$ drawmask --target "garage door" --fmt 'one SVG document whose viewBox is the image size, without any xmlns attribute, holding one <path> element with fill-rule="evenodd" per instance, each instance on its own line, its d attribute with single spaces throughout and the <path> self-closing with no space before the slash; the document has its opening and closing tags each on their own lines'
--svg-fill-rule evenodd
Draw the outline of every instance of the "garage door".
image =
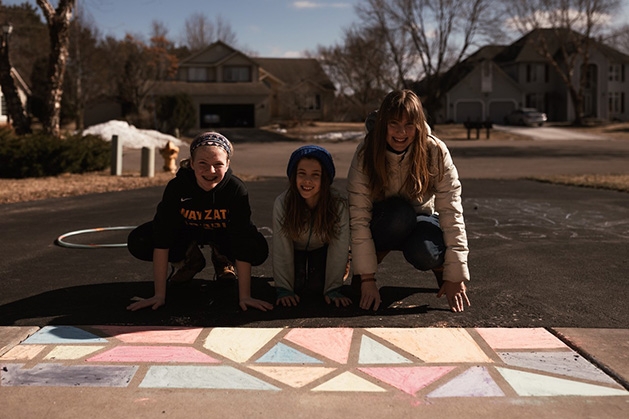
<svg viewBox="0 0 629 419">
<path fill-rule="evenodd" d="M 233 127 L 255 127 L 254 104 L 232 104 L 218 105 L 202 104 L 200 107 L 200 128 Z"/>
<path fill-rule="evenodd" d="M 504 124 L 505 117 L 514 110 L 516 105 L 513 101 L 499 101 L 490 103 L 489 108 L 489 116 L 492 122 L 496 124 Z"/>
<path fill-rule="evenodd" d="M 458 102 L 456 106 L 456 123 L 462 123 L 469 120 L 472 121 L 483 121 L 482 108 L 482 104 L 479 102 Z"/>
</svg>

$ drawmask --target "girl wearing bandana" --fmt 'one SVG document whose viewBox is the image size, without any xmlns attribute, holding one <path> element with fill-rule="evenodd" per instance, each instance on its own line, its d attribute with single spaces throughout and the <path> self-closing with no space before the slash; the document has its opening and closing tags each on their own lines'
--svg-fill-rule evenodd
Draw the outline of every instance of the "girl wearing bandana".
<svg viewBox="0 0 629 419">
<path fill-rule="evenodd" d="M 205 132 L 196 137 L 190 145 L 190 159 L 182 161 L 175 178 L 168 183 L 153 220 L 140 226 L 131 232 L 128 239 L 128 248 L 132 255 L 141 260 L 152 261 L 155 292 L 153 297 L 135 302 L 126 308 L 133 311 L 147 307 L 158 308 L 166 303 L 167 282 L 181 282 L 190 280 L 205 267 L 206 262 L 198 245 L 210 245 L 212 249 L 212 258 L 217 279 L 238 278 L 239 306 L 245 311 L 249 306 L 264 311 L 274 308 L 272 304 L 251 297 L 251 267 L 260 265 L 268 258 L 268 243 L 252 222 L 247 189 L 242 181 L 234 175 L 229 167 L 234 148 L 227 138 L 217 132 Z"/>
</svg>

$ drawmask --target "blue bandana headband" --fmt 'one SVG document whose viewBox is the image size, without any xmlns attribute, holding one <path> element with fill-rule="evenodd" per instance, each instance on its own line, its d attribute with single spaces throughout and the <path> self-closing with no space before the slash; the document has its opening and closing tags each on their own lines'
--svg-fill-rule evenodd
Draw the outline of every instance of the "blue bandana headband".
<svg viewBox="0 0 629 419">
<path fill-rule="evenodd" d="M 219 147 L 225 150 L 227 154 L 228 158 L 231 158 L 233 147 L 229 140 L 224 136 L 216 132 L 207 132 L 199 135 L 194 139 L 190 146 L 190 155 L 192 156 L 196 149 L 202 146 L 214 146 Z"/>
</svg>

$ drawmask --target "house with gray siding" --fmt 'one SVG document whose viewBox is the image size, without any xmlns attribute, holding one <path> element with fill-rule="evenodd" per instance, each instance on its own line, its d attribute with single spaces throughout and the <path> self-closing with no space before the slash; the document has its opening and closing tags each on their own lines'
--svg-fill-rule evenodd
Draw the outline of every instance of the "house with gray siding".
<svg viewBox="0 0 629 419">
<path fill-rule="evenodd" d="M 502 124 L 505 116 L 515 109 L 525 107 L 535 108 L 547 114 L 549 121 L 571 121 L 575 119 L 575 110 L 567 88 L 558 72 L 540 53 L 536 45 L 541 36 L 545 38 L 553 55 L 559 58 L 561 46 L 550 29 L 539 29 L 526 35 L 510 45 L 483 47 L 447 72 L 443 78 L 446 90 L 439 114 L 433 116 L 437 122 L 453 121 L 459 123 L 467 121 L 490 121 Z M 629 56 L 599 42 L 591 40 L 589 59 L 587 67 L 577 60 L 572 83 L 576 87 L 583 71 L 586 78 L 584 94 L 584 116 L 592 119 L 629 121 L 629 84 L 626 73 L 629 62 Z"/>
</svg>

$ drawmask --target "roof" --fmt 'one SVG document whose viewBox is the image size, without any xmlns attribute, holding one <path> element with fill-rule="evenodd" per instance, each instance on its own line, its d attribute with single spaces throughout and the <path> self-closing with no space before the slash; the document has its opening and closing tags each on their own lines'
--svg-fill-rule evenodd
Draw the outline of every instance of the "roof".
<svg viewBox="0 0 629 419">
<path fill-rule="evenodd" d="M 502 45 L 489 45 L 480 48 L 464 60 L 452 67 L 442 75 L 440 83 L 445 87 L 445 91 L 449 91 L 454 86 L 467 76 L 481 61 L 492 61 L 496 55 L 500 53 L 507 47 Z M 423 92 L 426 88 L 427 79 L 424 78 L 415 85 L 418 92 Z"/>
<path fill-rule="evenodd" d="M 286 84 L 292 85 L 296 85 L 303 82 L 309 82 L 314 83 L 325 89 L 335 90 L 335 87 L 326 74 L 317 60 L 312 58 L 253 58 L 260 65 L 261 73 L 266 73 L 270 76 Z"/>
<path fill-rule="evenodd" d="M 507 47 L 495 57 L 495 61 L 500 64 L 512 62 L 546 62 L 545 58 L 539 53 L 537 47 L 542 40 L 546 42 L 549 48 L 549 52 L 554 56 L 559 53 L 560 47 L 562 45 L 572 48 L 575 41 L 585 39 L 583 35 L 568 29 L 544 28 L 534 30 L 525 35 Z M 612 61 L 619 62 L 629 62 L 629 56 L 606 45 L 596 40 L 592 39 L 591 48 L 595 48 Z"/>
<path fill-rule="evenodd" d="M 212 49 L 223 48 L 229 52 L 223 55 L 224 56 L 217 57 L 216 56 L 217 60 L 207 64 L 217 65 L 237 55 L 245 58 L 252 62 L 256 62 L 252 58 L 238 50 L 223 42 L 219 40 L 214 42 L 206 47 L 183 59 L 179 63 L 179 67 L 184 67 L 198 64 L 195 60 L 199 57 L 205 54 Z"/>
</svg>

